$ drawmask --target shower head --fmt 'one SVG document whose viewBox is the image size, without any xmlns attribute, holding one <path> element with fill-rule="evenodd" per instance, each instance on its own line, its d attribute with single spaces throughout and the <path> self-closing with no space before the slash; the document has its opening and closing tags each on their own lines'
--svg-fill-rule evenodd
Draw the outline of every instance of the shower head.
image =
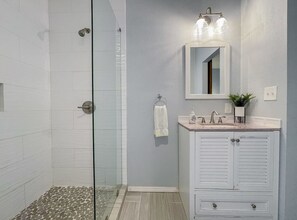
<svg viewBox="0 0 297 220">
<path fill-rule="evenodd" d="M 79 36 L 83 37 L 86 35 L 84 34 L 89 34 L 91 30 L 89 29 L 91 28 L 85 28 L 78 31 Z"/>
</svg>

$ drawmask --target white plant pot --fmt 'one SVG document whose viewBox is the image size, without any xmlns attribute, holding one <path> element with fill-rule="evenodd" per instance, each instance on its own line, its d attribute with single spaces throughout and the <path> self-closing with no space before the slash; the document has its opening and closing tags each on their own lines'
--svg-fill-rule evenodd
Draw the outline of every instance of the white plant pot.
<svg viewBox="0 0 297 220">
<path fill-rule="evenodd" d="M 235 107 L 235 116 L 238 117 L 245 117 L 245 107 Z"/>
</svg>

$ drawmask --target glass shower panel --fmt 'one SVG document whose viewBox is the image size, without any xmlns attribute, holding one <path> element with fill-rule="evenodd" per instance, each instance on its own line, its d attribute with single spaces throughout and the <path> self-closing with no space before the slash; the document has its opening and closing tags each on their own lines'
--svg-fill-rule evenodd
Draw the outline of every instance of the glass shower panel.
<svg viewBox="0 0 297 220">
<path fill-rule="evenodd" d="M 112 208 L 117 196 L 118 191 L 122 183 L 121 168 L 121 77 L 121 32 L 111 6 L 109 0 L 93 0 L 92 12 L 93 30 L 93 98 L 96 109 L 93 115 L 94 143 L 94 179 L 96 220 L 104 220 L 110 215 Z"/>
</svg>

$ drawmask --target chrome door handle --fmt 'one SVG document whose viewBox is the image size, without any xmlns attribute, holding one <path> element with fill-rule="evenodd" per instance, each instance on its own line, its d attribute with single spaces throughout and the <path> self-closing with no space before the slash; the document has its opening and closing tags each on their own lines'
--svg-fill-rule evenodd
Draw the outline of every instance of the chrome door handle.
<svg viewBox="0 0 297 220">
<path fill-rule="evenodd" d="M 84 113 L 88 114 L 92 114 L 95 110 L 95 105 L 92 105 L 94 104 L 90 101 L 85 101 L 87 102 L 84 102 L 82 106 L 78 106 L 77 108 L 82 109 Z"/>
</svg>

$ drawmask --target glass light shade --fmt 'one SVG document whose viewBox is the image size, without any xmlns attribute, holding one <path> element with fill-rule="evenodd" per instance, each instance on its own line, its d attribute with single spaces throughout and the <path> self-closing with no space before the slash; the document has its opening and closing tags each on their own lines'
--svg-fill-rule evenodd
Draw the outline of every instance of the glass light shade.
<svg viewBox="0 0 297 220">
<path fill-rule="evenodd" d="M 227 20 L 221 15 L 217 21 L 216 22 L 217 26 L 220 28 L 224 28 L 227 24 Z"/>
<path fill-rule="evenodd" d="M 202 29 L 206 27 L 207 27 L 208 24 L 207 23 L 203 17 L 199 17 L 199 18 L 196 23 L 198 29 Z"/>
<path fill-rule="evenodd" d="M 206 22 L 205 18 L 200 15 L 199 18 L 196 23 L 197 31 L 198 36 L 200 36 L 204 33 L 208 26 L 207 22 Z"/>
<path fill-rule="evenodd" d="M 223 34 L 227 27 L 227 21 L 221 14 L 219 18 L 216 22 L 216 32 L 219 34 Z"/>
</svg>

